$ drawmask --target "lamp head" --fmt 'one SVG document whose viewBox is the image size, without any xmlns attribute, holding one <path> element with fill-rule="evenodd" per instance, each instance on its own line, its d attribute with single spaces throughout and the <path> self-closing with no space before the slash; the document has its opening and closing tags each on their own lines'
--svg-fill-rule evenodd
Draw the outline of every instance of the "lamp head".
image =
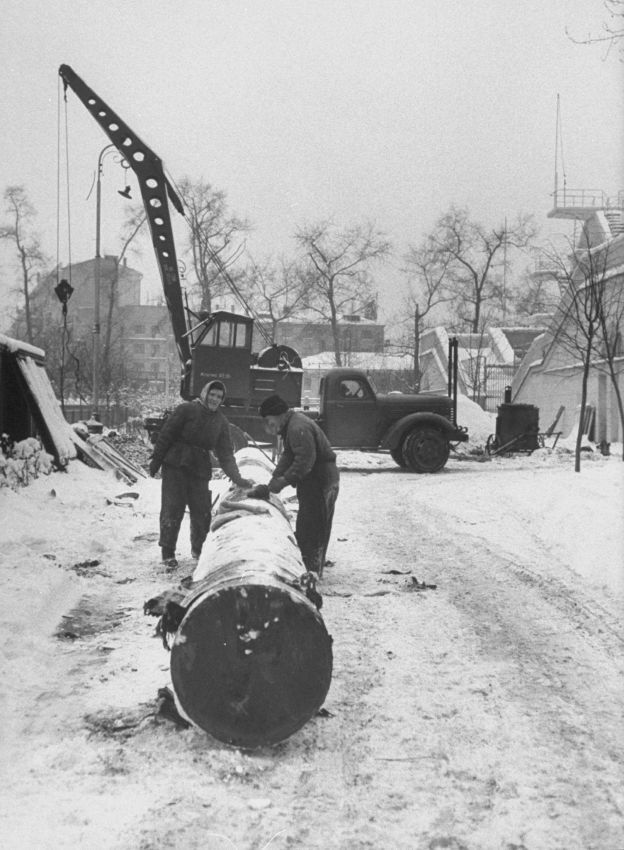
<svg viewBox="0 0 624 850">
<path fill-rule="evenodd" d="M 66 305 L 72 294 L 74 290 L 74 286 L 73 288 L 66 279 L 62 279 L 57 285 L 54 289 L 56 295 L 60 302 L 64 305 Z"/>
</svg>

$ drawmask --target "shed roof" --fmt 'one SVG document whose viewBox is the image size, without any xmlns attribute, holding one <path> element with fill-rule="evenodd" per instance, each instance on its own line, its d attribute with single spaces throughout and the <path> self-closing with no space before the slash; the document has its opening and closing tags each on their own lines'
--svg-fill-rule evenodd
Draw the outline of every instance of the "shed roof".
<svg viewBox="0 0 624 850">
<path fill-rule="evenodd" d="M 64 417 L 45 368 L 45 354 L 43 350 L 21 341 L 0 334 L 0 350 L 7 352 L 21 376 L 21 380 L 17 382 L 18 392 L 24 395 L 24 399 L 36 424 L 46 451 L 53 455 L 60 466 L 65 466 L 70 459 L 76 458 L 77 454 L 73 430 Z"/>
</svg>

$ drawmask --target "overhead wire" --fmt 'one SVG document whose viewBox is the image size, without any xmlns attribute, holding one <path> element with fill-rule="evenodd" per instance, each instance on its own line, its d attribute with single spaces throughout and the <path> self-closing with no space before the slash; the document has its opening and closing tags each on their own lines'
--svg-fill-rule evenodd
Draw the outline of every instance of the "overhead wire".
<svg viewBox="0 0 624 850">
<path fill-rule="evenodd" d="M 61 178 L 60 171 L 61 129 L 61 122 L 60 118 L 61 112 L 61 103 L 60 86 L 57 85 L 57 165 L 56 194 L 56 279 L 57 285 L 60 281 L 60 188 L 60 182 Z"/>
<path fill-rule="evenodd" d="M 61 195 L 62 181 L 61 176 L 62 148 L 65 153 L 65 182 L 66 204 L 67 247 L 67 273 L 68 283 L 72 286 L 72 256 L 71 223 L 70 170 L 69 147 L 69 133 L 67 95 L 66 89 L 63 96 L 64 108 L 64 121 L 61 112 L 61 81 L 58 85 L 57 108 L 57 242 L 56 272 L 57 286 L 60 281 L 61 265 Z M 63 319 L 60 385 L 61 403 L 64 410 L 64 393 L 65 351 L 69 354 L 74 362 L 75 376 L 75 391 L 82 400 L 82 392 L 80 388 L 81 378 L 81 361 L 71 349 L 69 342 L 69 331 L 67 325 L 67 303 L 63 307 Z M 64 140 L 62 132 L 62 125 L 64 129 Z"/>
<path fill-rule="evenodd" d="M 56 202 L 56 285 L 60 285 L 60 262 L 61 202 L 61 101 L 60 86 L 57 86 L 57 169 Z M 65 354 L 68 342 L 67 317 L 67 304 L 63 303 L 62 313 L 63 319 L 63 325 L 61 333 L 61 357 L 59 381 L 60 402 L 63 415 L 65 415 L 65 392 L 64 388 L 65 368 Z"/>
<path fill-rule="evenodd" d="M 69 140 L 68 112 L 67 99 L 67 93 L 65 90 L 64 95 L 64 101 L 65 107 L 64 111 L 65 123 L 65 160 L 66 182 L 67 212 L 67 236 L 68 266 L 69 282 L 71 286 L 72 262 L 71 223 L 70 175 Z M 59 80 L 59 86 L 61 85 Z"/>
</svg>

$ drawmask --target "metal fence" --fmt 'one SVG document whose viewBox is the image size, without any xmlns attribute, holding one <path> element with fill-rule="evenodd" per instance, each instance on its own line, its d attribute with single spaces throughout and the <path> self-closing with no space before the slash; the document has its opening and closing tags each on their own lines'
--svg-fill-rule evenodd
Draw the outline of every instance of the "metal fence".
<svg viewBox="0 0 624 850">
<path fill-rule="evenodd" d="M 498 405 L 503 404 L 505 393 L 505 388 L 511 385 L 512 379 L 516 370 L 516 366 L 512 365 L 491 365 L 485 364 L 484 368 L 483 391 L 482 395 L 480 399 L 475 399 L 487 412 L 496 412 Z"/>
<path fill-rule="evenodd" d="M 109 407 L 104 407 L 100 408 L 99 418 L 107 428 L 117 428 L 138 415 L 138 411 L 130 407 L 123 405 L 112 405 Z M 90 419 L 92 408 L 90 404 L 72 403 L 65 403 L 63 407 L 63 411 L 66 421 L 72 424 L 81 421 L 86 421 Z"/>
</svg>

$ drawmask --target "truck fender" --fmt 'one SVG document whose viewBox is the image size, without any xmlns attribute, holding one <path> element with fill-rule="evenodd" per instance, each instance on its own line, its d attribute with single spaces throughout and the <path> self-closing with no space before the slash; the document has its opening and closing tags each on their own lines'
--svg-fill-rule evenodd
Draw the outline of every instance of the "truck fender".
<svg viewBox="0 0 624 850">
<path fill-rule="evenodd" d="M 381 448 L 390 450 L 397 449 L 400 445 L 405 435 L 415 427 L 419 425 L 428 425 L 436 428 L 444 433 L 450 441 L 467 439 L 467 436 L 459 435 L 460 429 L 447 419 L 441 415 L 433 413 L 420 412 L 407 415 L 396 422 L 384 437 L 381 444 Z"/>
</svg>

